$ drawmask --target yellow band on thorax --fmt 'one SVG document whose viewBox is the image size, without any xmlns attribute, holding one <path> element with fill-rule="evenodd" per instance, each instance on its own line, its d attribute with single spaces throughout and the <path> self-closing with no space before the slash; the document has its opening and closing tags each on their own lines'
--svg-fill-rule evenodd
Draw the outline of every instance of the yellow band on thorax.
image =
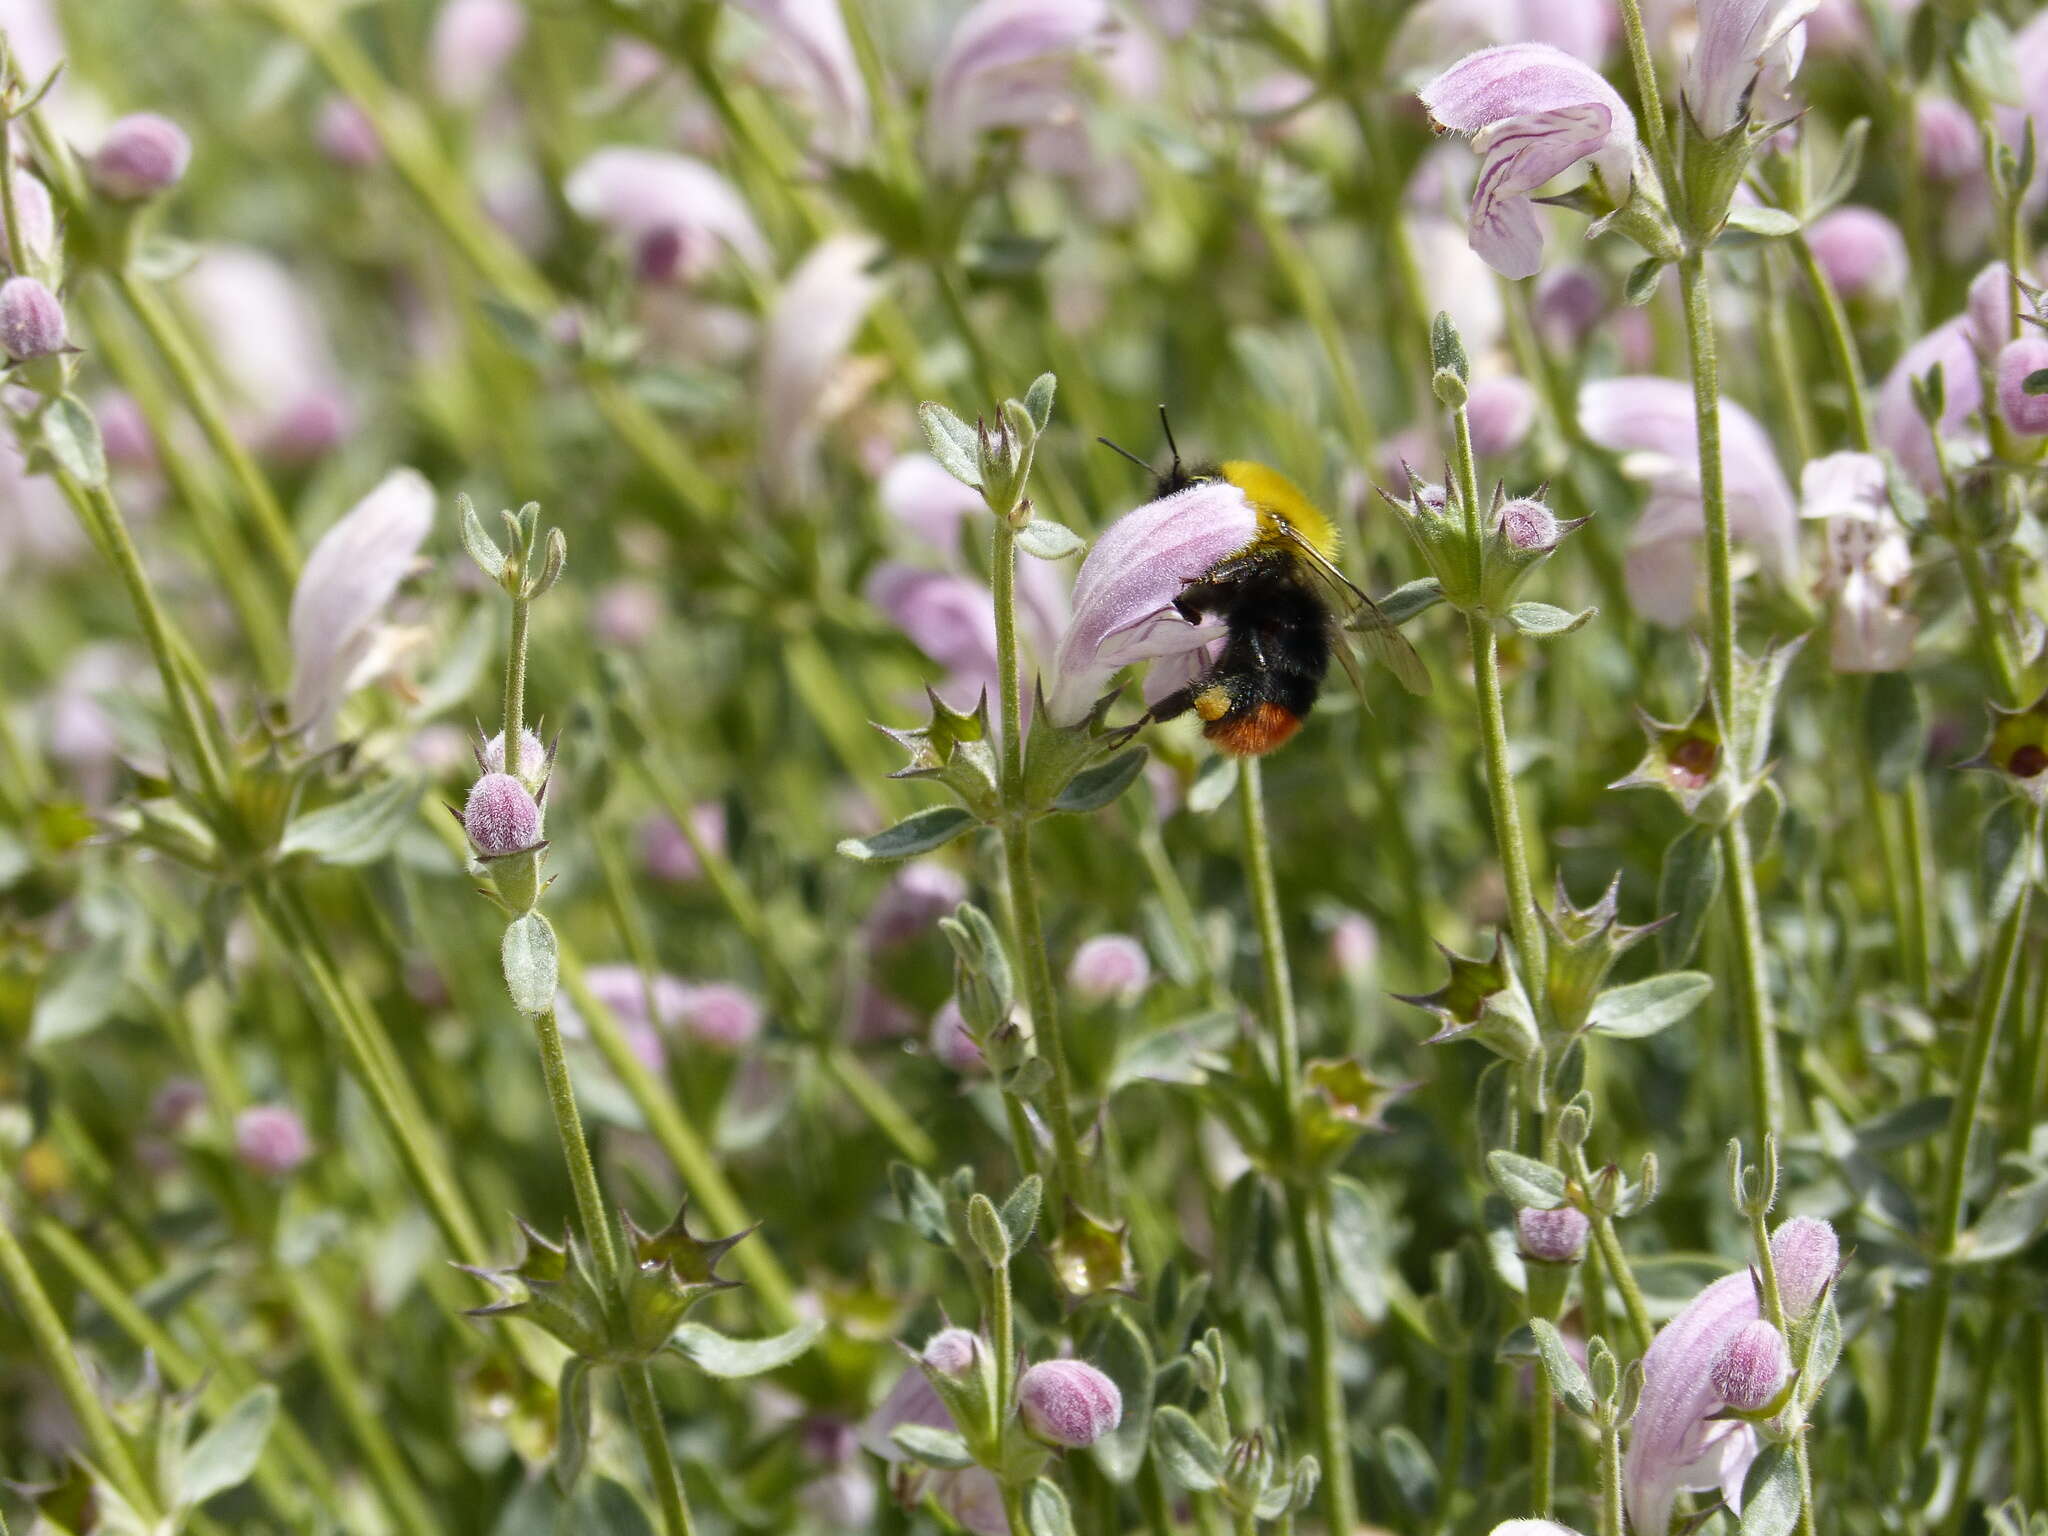
<svg viewBox="0 0 2048 1536">
<path fill-rule="evenodd" d="M 1326 559 L 1335 561 L 1341 541 L 1337 528 L 1292 481 L 1275 469 L 1253 460 L 1232 460 L 1220 465 L 1222 477 L 1242 490 L 1258 515 L 1262 538 L 1277 537 L 1276 520 L 1286 522 Z"/>
</svg>

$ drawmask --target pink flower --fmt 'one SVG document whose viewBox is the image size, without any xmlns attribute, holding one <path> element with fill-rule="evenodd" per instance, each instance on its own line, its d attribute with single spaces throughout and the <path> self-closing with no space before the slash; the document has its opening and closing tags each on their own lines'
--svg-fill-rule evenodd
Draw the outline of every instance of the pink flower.
<svg viewBox="0 0 2048 1536">
<path fill-rule="evenodd" d="M 1700 0 L 1698 37 L 1683 71 L 1682 97 L 1702 135 L 1717 140 L 1747 121 L 1771 122 L 1790 116 L 1789 87 L 1802 59 L 1805 45 L 1804 19 L 1818 0 Z"/>
<path fill-rule="evenodd" d="M 1477 381 L 1471 388 L 1467 406 L 1474 455 L 1482 459 L 1498 457 L 1513 453 L 1523 443 L 1534 421 L 1537 401 L 1534 389 L 1526 380 L 1514 375 L 1501 375 Z"/>
<path fill-rule="evenodd" d="M 1112 933 L 1091 937 L 1078 946 L 1070 961 L 1067 974 L 1068 985 L 1083 1002 L 1115 1001 L 1128 1005 L 1144 992 L 1151 979 L 1151 966 L 1144 946 L 1133 936 Z"/>
<path fill-rule="evenodd" d="M 1328 943 L 1331 963 L 1340 975 L 1353 979 L 1363 978 L 1375 965 L 1381 943 L 1376 926 L 1364 913 L 1346 910 L 1338 915 L 1330 930 Z"/>
<path fill-rule="evenodd" d="M 1074 111 L 1069 80 L 1074 60 L 1101 42 L 1110 16 L 1104 0 L 980 0 L 956 25 L 935 70 L 925 114 L 924 142 L 927 161 L 942 178 L 961 179 L 973 166 L 982 133 L 997 129 L 1049 123 Z"/>
<path fill-rule="evenodd" d="M 1775 1401 L 1793 1372 L 1789 1348 L 1783 1334 L 1768 1322 L 1760 1318 L 1743 1324 L 1722 1346 L 1710 1369 L 1710 1380 L 1715 1391 L 1729 1408 L 1744 1412 L 1761 1412 Z"/>
<path fill-rule="evenodd" d="M 16 275 L 0 285 L 0 348 L 12 361 L 23 362 L 52 356 L 65 350 L 69 344 L 64 310 L 55 295 L 37 278 Z"/>
<path fill-rule="evenodd" d="M 886 561 L 869 577 L 865 596 L 922 651 L 951 674 L 938 690 L 955 708 L 972 709 L 981 690 L 993 684 L 996 674 L 996 632 L 991 594 L 985 586 L 964 576 Z"/>
<path fill-rule="evenodd" d="M 1490 45 L 1524 42 L 1547 44 L 1596 67 L 1601 63 L 1620 36 L 1619 12 L 1604 0 L 1424 0 L 1404 18 L 1396 58 L 1436 59 Z"/>
<path fill-rule="evenodd" d="M 154 113 L 136 113 L 117 119 L 109 128 L 91 162 L 91 177 L 98 190 L 111 200 L 121 202 L 142 201 L 162 194 L 180 182 L 189 164 L 193 147 L 183 129 L 170 119 Z"/>
<path fill-rule="evenodd" d="M 384 644 L 383 612 L 396 594 L 432 524 L 435 491 L 415 469 L 395 469 L 323 535 L 309 555 L 294 592 L 287 624 L 295 662 L 290 693 L 291 719 L 321 745 L 345 696 L 389 666 L 391 647 Z"/>
<path fill-rule="evenodd" d="M 870 133 L 870 105 L 864 80 L 837 0 L 735 0 L 736 8 L 751 14 L 766 28 L 798 72 L 819 119 L 816 143 L 828 158 L 843 162 L 857 161 L 866 150 Z"/>
<path fill-rule="evenodd" d="M 32 263 L 47 257 L 54 247 L 56 231 L 55 214 L 50 192 L 43 182 L 25 169 L 17 169 L 14 178 L 15 201 L 24 245 Z M 4 210 L 0 210 L 0 269 L 11 270 L 9 243 L 5 238 L 6 224 Z"/>
<path fill-rule="evenodd" d="M 1017 1381 L 1018 1412 L 1027 1430 L 1039 1439 L 1067 1448 L 1085 1448 L 1116 1428 L 1121 1420 L 1122 1402 L 1118 1385 L 1100 1370 L 1080 1360 L 1064 1359 L 1041 1362 L 1028 1368 Z"/>
<path fill-rule="evenodd" d="M 1248 545 L 1257 533 L 1257 516 L 1241 490 L 1221 479 L 1203 481 L 1126 513 L 1100 535 L 1084 561 L 1074 583 L 1072 615 L 1056 652 L 1047 708 L 1056 724 L 1081 721 L 1119 669 L 1139 661 L 1184 656 L 1219 637 L 1221 627 L 1211 622 L 1191 626 L 1171 606 L 1186 582 Z"/>
<path fill-rule="evenodd" d="M 646 978 L 637 966 L 627 963 L 604 963 L 587 967 L 583 981 L 591 997 L 616 1019 L 632 1054 L 652 1071 L 660 1071 L 666 1062 L 661 1030 L 674 1026 L 687 984 L 663 972 Z M 556 1018 L 564 1038 L 587 1039 L 589 1026 L 565 989 L 556 998 Z M 650 1016 L 650 992 L 654 1011 Z"/>
<path fill-rule="evenodd" d="M 1892 299 L 1902 292 L 1908 276 L 1908 256 L 1904 238 L 1894 223 L 1874 210 L 1849 204 L 1829 211 L 1811 226 L 1806 233 L 1815 258 L 1837 291 L 1847 298 Z"/>
<path fill-rule="evenodd" d="M 1593 271 L 1583 266 L 1555 269 L 1540 280 L 1536 298 L 1536 316 L 1539 327 L 1552 345 L 1567 349 L 1575 349 L 1608 311 L 1608 297 L 1602 279 Z"/>
<path fill-rule="evenodd" d="M 1971 319 L 1965 314 L 1936 327 L 1905 351 L 1880 387 L 1875 410 L 1875 431 L 1879 442 L 1925 492 L 1938 491 L 1941 481 L 1934 441 L 1914 399 L 1913 382 L 1940 366 L 1944 387 L 1944 408 L 1938 426 L 1952 464 L 1960 457 L 1975 458 L 1983 443 L 1973 431 L 1965 437 L 1963 428 L 1982 403 Z"/>
<path fill-rule="evenodd" d="M 501 857 L 531 849 L 540 842 L 541 814 L 534 797 L 518 779 L 501 772 L 488 772 L 473 784 L 467 798 L 463 819 L 466 832 L 480 856 Z"/>
<path fill-rule="evenodd" d="M 583 160 L 564 182 L 563 199 L 581 217 L 605 228 L 634 252 L 637 270 L 646 281 L 694 282 L 714 265 L 722 247 L 761 270 L 772 264 L 768 248 L 742 196 L 723 175 L 701 161 L 677 153 L 616 144 L 598 149 Z"/>
<path fill-rule="evenodd" d="M 1005 1536 L 1009 1529 L 999 1486 L 993 1474 L 980 1467 L 933 1474 L 905 1466 L 906 1491 L 913 1500 L 928 1492 L 953 1519 L 977 1536 Z M 922 1367 L 914 1366 L 904 1371 L 882 1403 L 866 1418 L 859 1431 L 860 1444 L 891 1467 L 907 1464 L 909 1458 L 890 1436 L 898 1425 L 913 1424 L 949 1430 L 956 1426 Z M 967 1331 L 947 1329 L 927 1345 L 926 1358 L 950 1335 Z"/>
<path fill-rule="evenodd" d="M 700 1043 L 726 1050 L 735 1050 L 752 1042 L 764 1027 L 765 1019 L 761 1003 L 750 993 L 734 984 L 721 982 L 686 986 L 676 1002 L 674 1022 Z"/>
<path fill-rule="evenodd" d="M 350 98 L 338 94 L 327 97 L 321 104 L 314 125 L 315 142 L 323 154 L 334 163 L 350 169 L 363 170 L 378 164 L 383 157 L 383 147 L 374 127 L 362 109 Z"/>
<path fill-rule="evenodd" d="M 1521 1209 L 1516 1212 L 1515 1223 L 1522 1252 L 1530 1258 L 1546 1263 L 1575 1263 L 1583 1256 L 1590 1227 L 1589 1218 L 1575 1207 L 1567 1205 L 1553 1210 Z"/>
<path fill-rule="evenodd" d="M 2017 433 L 2029 436 L 2048 434 L 2048 391 L 2030 393 L 2025 386 L 2030 377 L 2048 370 L 2048 341 L 2038 331 L 2031 331 L 2006 344 L 1997 356 L 1996 373 L 2000 411 L 2008 425 Z"/>
<path fill-rule="evenodd" d="M 293 1111 L 283 1106 L 259 1105 L 246 1109 L 237 1117 L 234 1128 L 236 1156 L 251 1171 L 270 1178 L 281 1178 L 293 1172 L 311 1156 L 312 1144 L 303 1123 Z"/>
<path fill-rule="evenodd" d="M 979 493 L 957 480 L 926 453 L 909 453 L 894 460 L 883 474 L 877 491 L 884 511 L 920 544 L 948 557 L 960 551 L 962 525 L 986 510 Z"/>
<path fill-rule="evenodd" d="M 762 342 L 759 387 L 761 473 L 773 499 L 786 503 L 810 494 L 816 482 L 816 451 L 826 421 L 851 403 L 851 395 L 833 388 L 843 381 L 842 364 L 869 310 L 884 291 L 885 280 L 872 269 L 884 251 L 879 242 L 866 235 L 834 234 L 817 244 L 789 275 L 770 312 Z"/>
<path fill-rule="evenodd" d="M 1923 95 L 1915 103 L 1920 168 L 1930 179 L 1945 183 L 1957 182 L 1981 173 L 1983 163 L 1980 137 L 1975 119 L 1963 105 L 1948 97 Z"/>
<path fill-rule="evenodd" d="M 1538 43 L 1516 43 L 1472 53 L 1423 87 L 1419 94 L 1434 123 L 1449 131 L 1470 136 L 1482 163 L 1470 211 L 1469 236 L 1473 249 L 1505 277 L 1528 277 L 1540 270 L 1543 236 L 1530 194 L 1575 164 L 1588 159 L 1614 196 L 1625 195 L 1634 161 L 1635 128 L 1631 112 L 1616 91 L 1589 66 L 1558 49 Z"/>
<path fill-rule="evenodd" d="M 895 947 L 922 935 L 969 897 L 965 880 L 949 866 L 926 859 L 905 864 L 889 881 L 870 908 L 864 923 L 864 935 L 871 946 L 878 949 Z"/>
<path fill-rule="evenodd" d="M 1883 462 L 1873 455 L 1843 451 L 1806 464 L 1801 477 L 1802 518 L 1826 521 L 1827 559 L 1820 589 L 1832 599 L 1831 661 L 1835 671 L 1849 673 L 1894 671 L 1905 667 L 1917 630 L 1917 620 L 1893 601 L 1893 592 L 1910 576 L 1911 556 L 1903 531 L 1891 510 Z"/>
<path fill-rule="evenodd" d="M 1788 1219 L 1771 1235 L 1771 1246 L 1782 1304 L 1789 1319 L 1802 1319 L 1814 1309 L 1826 1287 L 1833 1281 L 1841 1265 L 1840 1238 L 1831 1224 L 1820 1218 L 1801 1216 Z"/>
<path fill-rule="evenodd" d="M 435 17 L 428 44 L 430 77 L 441 100 L 458 107 L 473 107 L 482 100 L 525 40 L 528 16 L 517 0 L 446 0 Z"/>
<path fill-rule="evenodd" d="M 1622 454 L 1622 473 L 1647 483 L 1650 501 L 1631 538 L 1626 570 L 1631 599 L 1646 618 L 1681 625 L 1693 611 L 1700 541 L 1705 531 L 1699 491 L 1696 424 L 1691 387 L 1666 378 L 1636 376 L 1590 382 L 1582 388 L 1578 402 L 1582 427 L 1593 442 Z M 1797 516 L 1793 498 L 1767 434 L 1749 413 L 1724 397 L 1720 405 L 1723 476 L 1731 534 L 1753 546 L 1774 576 L 1789 585 L 1797 571 Z"/>
</svg>

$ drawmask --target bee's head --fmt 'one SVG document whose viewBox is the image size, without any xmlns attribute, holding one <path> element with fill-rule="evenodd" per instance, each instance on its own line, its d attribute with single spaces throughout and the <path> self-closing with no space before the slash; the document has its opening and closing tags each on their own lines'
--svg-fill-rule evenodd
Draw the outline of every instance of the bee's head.
<svg viewBox="0 0 2048 1536">
<path fill-rule="evenodd" d="M 1219 471 L 1215 465 L 1204 464 L 1191 467 L 1184 465 L 1171 428 L 1166 406 L 1162 403 L 1158 409 L 1163 432 L 1171 455 L 1171 466 L 1163 473 L 1157 472 L 1143 459 L 1105 437 L 1098 437 L 1097 441 L 1154 476 L 1155 494 L 1162 497 L 1176 493 L 1198 482 L 1218 477 Z"/>
</svg>

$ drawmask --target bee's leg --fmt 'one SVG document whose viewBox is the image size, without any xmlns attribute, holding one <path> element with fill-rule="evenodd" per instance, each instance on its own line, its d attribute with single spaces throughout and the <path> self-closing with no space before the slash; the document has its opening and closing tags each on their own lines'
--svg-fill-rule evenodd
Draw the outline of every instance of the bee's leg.
<svg viewBox="0 0 2048 1536">
<path fill-rule="evenodd" d="M 1210 610 L 1219 605 L 1226 589 L 1216 578 L 1216 572 L 1189 578 L 1183 584 L 1181 591 L 1173 600 L 1173 608 L 1189 624 L 1199 624 Z"/>
<path fill-rule="evenodd" d="M 1171 720 L 1185 713 L 1194 706 L 1195 697 L 1201 685 L 1191 684 L 1161 698 L 1146 711 L 1145 721 L 1162 722 Z"/>
</svg>

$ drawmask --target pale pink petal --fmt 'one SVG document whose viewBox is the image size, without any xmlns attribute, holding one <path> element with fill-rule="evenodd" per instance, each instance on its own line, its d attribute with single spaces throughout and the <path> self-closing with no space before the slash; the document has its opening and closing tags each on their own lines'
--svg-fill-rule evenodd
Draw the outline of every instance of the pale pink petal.
<svg viewBox="0 0 2048 1536">
<path fill-rule="evenodd" d="M 856 160 L 867 148 L 870 131 L 870 105 L 864 80 L 840 8 L 840 0 L 735 0 L 736 6 L 761 22 L 801 70 L 818 113 L 819 146 L 832 160 Z"/>
<path fill-rule="evenodd" d="M 1644 1359 L 1643 1388 L 1623 1464 L 1624 1493 L 1632 1528 L 1643 1531 L 1664 1531 L 1677 1492 L 1717 1488 L 1734 1472 L 1739 1501 L 1740 1473 L 1757 1454 L 1753 1431 L 1738 1421 L 1710 1419 L 1721 1405 L 1708 1371 L 1728 1336 L 1761 1314 L 1751 1274 L 1743 1270 L 1713 1282 L 1657 1333 Z M 1748 1444 L 1728 1444 L 1745 1436 Z"/>
<path fill-rule="evenodd" d="M 884 511 L 922 545 L 949 559 L 960 553 L 962 522 L 986 510 L 979 492 L 956 479 L 926 453 L 910 453 L 897 458 L 882 475 L 877 492 Z"/>
<path fill-rule="evenodd" d="M 835 234 L 817 244 L 789 276 L 770 313 L 763 339 L 759 397 L 763 477 L 772 494 L 783 501 L 807 493 L 813 483 L 815 450 L 824 425 L 829 386 L 871 307 L 884 291 L 884 280 L 872 270 L 883 249 L 879 242 L 866 235 Z"/>
<path fill-rule="evenodd" d="M 681 154 L 633 146 L 600 147 L 581 162 L 564 183 L 564 198 L 576 213 L 636 245 L 669 231 L 686 240 L 693 235 L 713 237 L 752 266 L 764 268 L 770 264 L 770 252 L 743 197 L 723 175 L 705 163 Z"/>
<path fill-rule="evenodd" d="M 1025 126 L 1054 118 L 1069 102 L 1067 80 L 1073 59 L 1101 42 L 1109 14 L 1105 0 L 981 0 L 956 26 L 937 65 L 926 110 L 925 141 L 927 159 L 941 175 L 956 176 L 971 168 L 981 133 L 997 127 Z"/>
<path fill-rule="evenodd" d="M 1685 104 L 1706 138 L 1720 138 L 1740 124 L 1754 92 L 1759 115 L 1767 119 L 1778 114 L 1761 110 L 1767 100 L 1775 104 L 1797 69 L 1804 44 L 1802 18 L 1816 7 L 1817 0 L 1700 0 L 1698 37 L 1685 65 L 1682 91 Z"/>
<path fill-rule="evenodd" d="M 1913 382 L 1940 366 L 1943 376 L 1945 403 L 1939 426 L 1944 441 L 1957 436 L 1981 404 L 1981 388 L 1969 317 L 1959 315 L 1925 335 L 1902 355 L 1880 388 L 1875 411 L 1875 430 L 1879 442 L 1924 491 L 1933 492 L 1940 488 L 1940 475 L 1931 434 L 1914 400 Z"/>
</svg>

